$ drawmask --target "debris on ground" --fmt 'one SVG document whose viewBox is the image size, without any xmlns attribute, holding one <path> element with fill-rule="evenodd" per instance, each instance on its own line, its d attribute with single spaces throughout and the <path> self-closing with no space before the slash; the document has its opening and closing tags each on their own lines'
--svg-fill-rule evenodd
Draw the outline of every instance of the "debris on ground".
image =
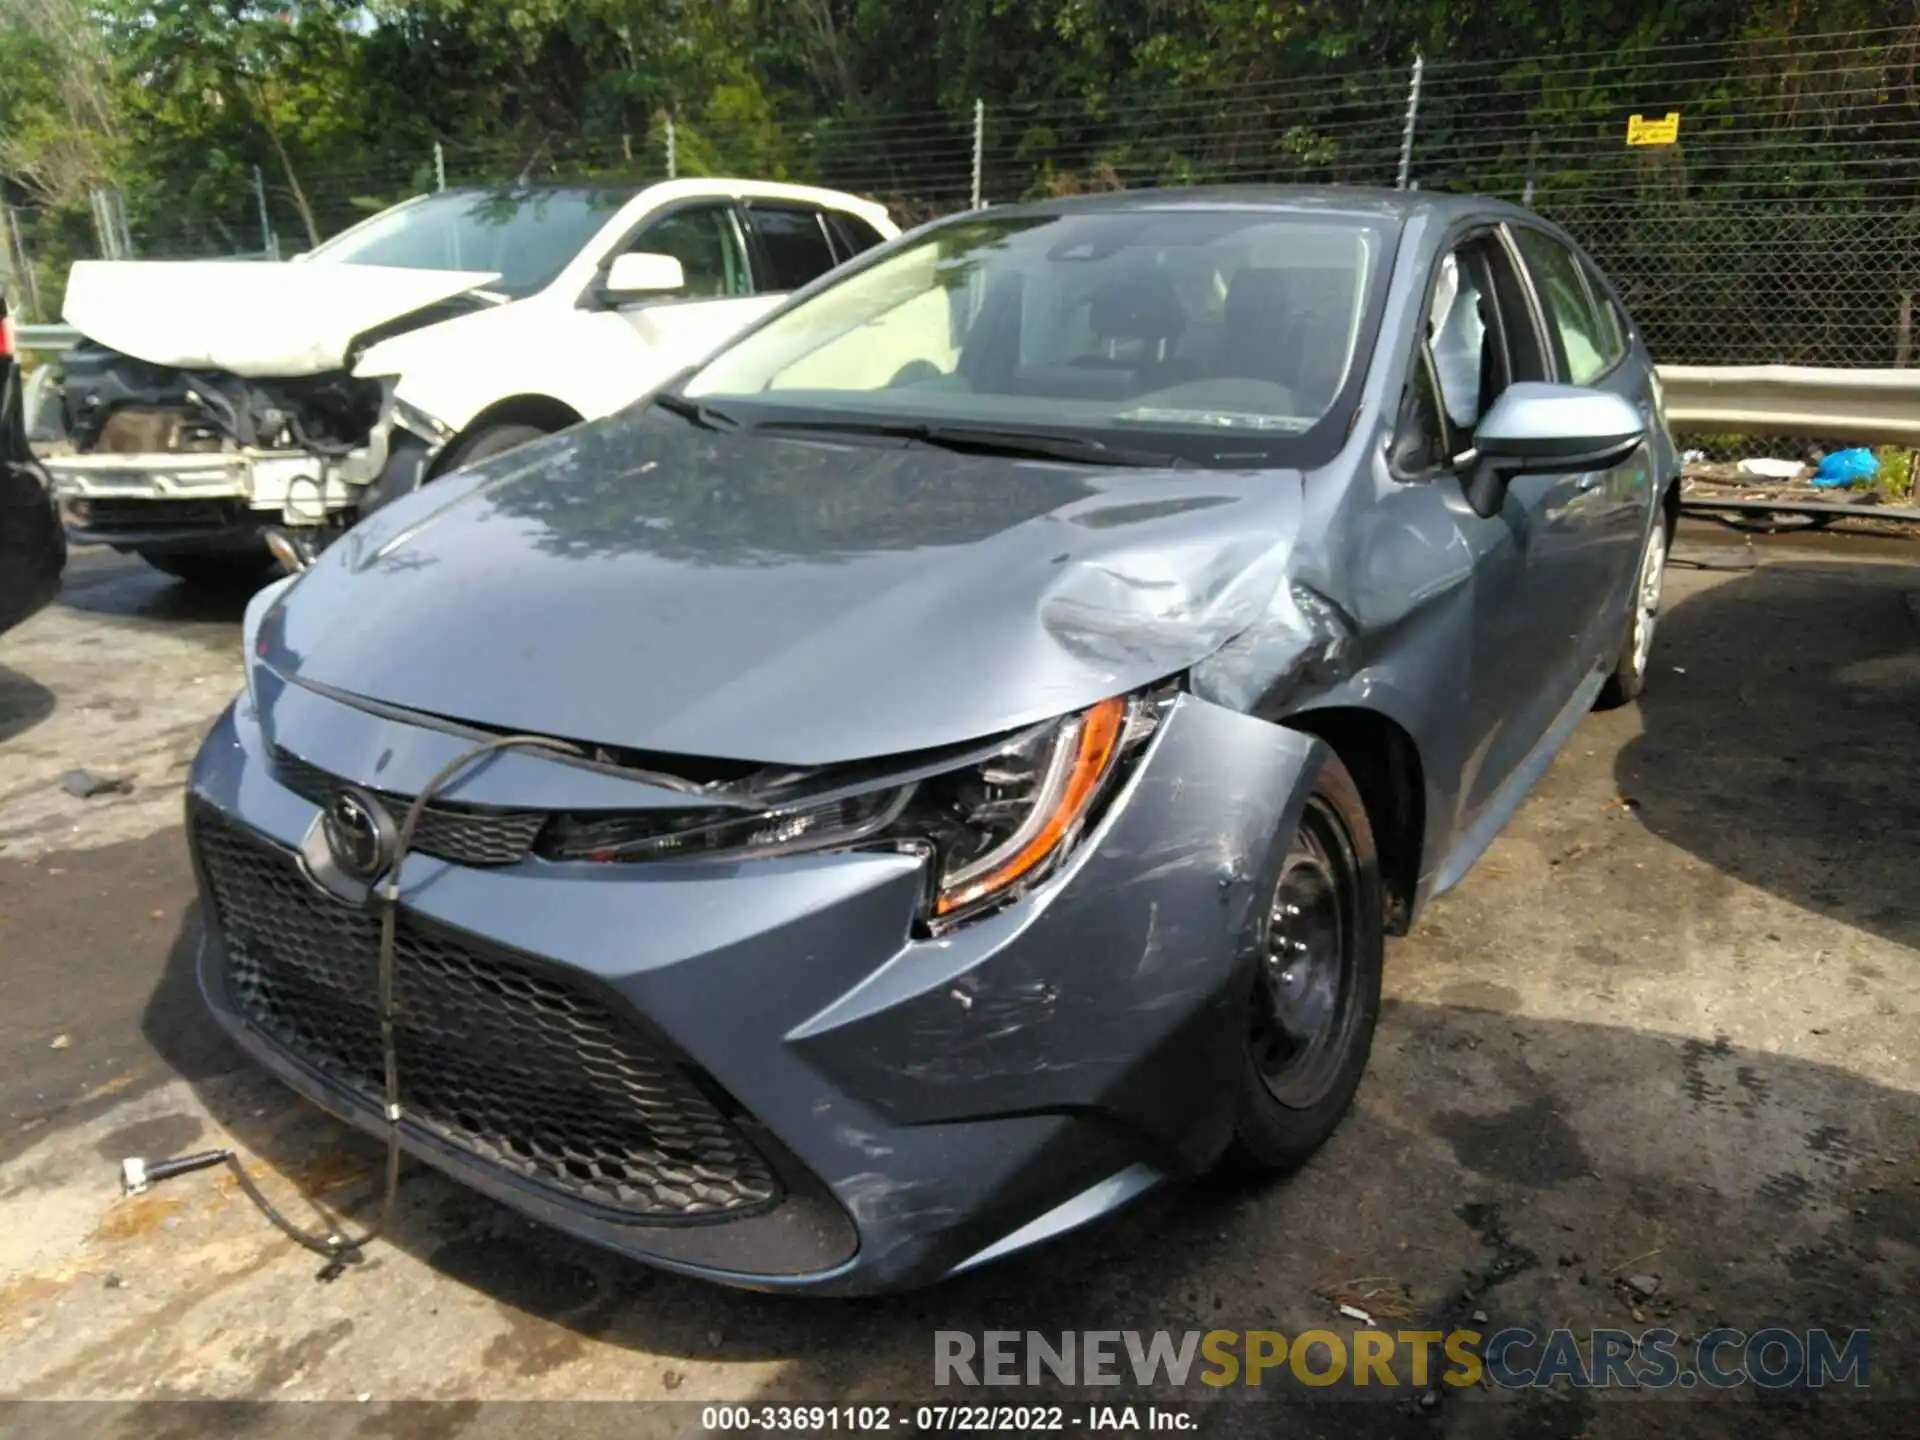
<svg viewBox="0 0 1920 1440">
<path fill-rule="evenodd" d="M 1775 515 L 1727 512 L 1719 518 L 1736 529 L 1754 532 L 1838 527 L 1842 530 L 1914 538 L 1917 528 L 1905 520 L 1876 518 L 1872 511 L 1889 506 L 1912 507 L 1915 501 L 1909 466 L 1892 463 L 1871 451 L 1859 450 L 1874 467 L 1869 473 L 1857 459 L 1840 466 L 1838 457 L 1856 453 L 1847 449 L 1827 454 L 1814 449 L 1807 464 L 1795 464 L 1792 473 L 1771 474 L 1771 470 L 1793 462 L 1767 460 L 1719 461 L 1689 457 L 1683 465 L 1682 499 L 1692 505 L 1709 509 L 1718 501 L 1764 502 L 1782 507 Z M 1859 515 L 1829 513 L 1796 515 L 1789 507 L 1797 501 L 1860 509 Z M 1817 478 L 1817 467 L 1827 467 L 1828 479 Z"/>
<path fill-rule="evenodd" d="M 1811 480 L 1816 488 L 1848 488 L 1873 481 L 1880 474 L 1880 463 L 1871 450 L 1855 447 L 1834 452 L 1822 458 Z"/>
<path fill-rule="evenodd" d="M 1635 1274 L 1626 1278 L 1625 1284 L 1632 1293 L 1643 1299 L 1652 1298 L 1658 1291 L 1661 1284 L 1659 1277 L 1648 1274 Z"/>
<path fill-rule="evenodd" d="M 73 1042 L 70 1035 L 61 1032 L 50 1043 L 49 1048 L 53 1050 L 65 1050 L 71 1048 Z"/>
<path fill-rule="evenodd" d="M 1370 1326 L 1382 1320 L 1402 1320 L 1411 1318 L 1413 1311 L 1407 1303 L 1407 1287 L 1395 1284 L 1389 1276 L 1358 1276 L 1327 1286 L 1316 1292 L 1344 1316 Z"/>
<path fill-rule="evenodd" d="M 1805 468 L 1802 461 L 1767 457 L 1754 457 L 1740 460 L 1736 467 L 1739 474 L 1763 479 L 1790 480 L 1800 477 Z"/>
<path fill-rule="evenodd" d="M 102 795 L 130 793 L 133 788 L 132 781 L 124 777 L 110 777 L 97 775 L 85 769 L 75 769 L 64 773 L 60 780 L 61 787 L 66 793 L 80 799 L 90 799 Z"/>
</svg>

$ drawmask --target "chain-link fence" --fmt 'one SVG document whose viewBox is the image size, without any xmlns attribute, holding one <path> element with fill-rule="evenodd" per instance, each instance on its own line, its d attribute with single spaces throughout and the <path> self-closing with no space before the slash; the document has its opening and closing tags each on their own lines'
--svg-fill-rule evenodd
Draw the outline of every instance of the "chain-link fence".
<svg viewBox="0 0 1920 1440">
<path fill-rule="evenodd" d="M 370 152 L 349 167 L 215 170 L 179 191 L 118 197 L 124 243 L 138 256 L 290 255 L 407 195 L 446 186 L 576 178 L 639 184 L 669 175 L 736 174 L 822 183 L 884 199 L 904 224 L 975 205 L 1100 189 L 1205 183 L 1304 182 L 1393 185 L 1489 193 L 1530 204 L 1575 232 L 1621 285 L 1658 358 L 1665 363 L 1897 366 L 1915 361 L 1915 293 L 1920 283 L 1920 26 L 1907 29 L 1591 55 L 1340 70 L 1257 86 L 1211 86 L 975 107 L 967 112 L 787 123 L 657 119 L 647 132 L 551 137 L 517 148 L 446 143 L 423 153 Z M 32 314 L 53 318 L 67 260 L 117 252 L 112 215 L 96 204 L 93 215 L 13 211 L 8 225 L 14 268 L 25 261 L 38 287 L 16 286 Z"/>
</svg>

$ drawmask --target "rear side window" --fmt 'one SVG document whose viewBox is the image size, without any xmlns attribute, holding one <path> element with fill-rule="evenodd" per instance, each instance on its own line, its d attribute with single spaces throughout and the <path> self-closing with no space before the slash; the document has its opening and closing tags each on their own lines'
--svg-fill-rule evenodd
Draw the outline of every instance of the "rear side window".
<svg viewBox="0 0 1920 1440">
<path fill-rule="evenodd" d="M 749 213 L 767 262 L 768 273 L 763 290 L 787 291 L 801 288 L 833 268 L 836 262 L 820 213 L 810 208 L 754 206 Z"/>
<path fill-rule="evenodd" d="M 1610 342 L 1599 313 L 1588 290 L 1579 262 L 1570 250 L 1548 234 L 1525 227 L 1515 227 L 1515 240 L 1530 269 L 1543 306 L 1564 376 L 1571 384 L 1589 384 L 1610 368 L 1621 347 Z"/>
<path fill-rule="evenodd" d="M 867 221 L 857 216 L 843 212 L 829 212 L 827 219 L 842 261 L 849 259 L 884 242 L 884 236 Z"/>
</svg>

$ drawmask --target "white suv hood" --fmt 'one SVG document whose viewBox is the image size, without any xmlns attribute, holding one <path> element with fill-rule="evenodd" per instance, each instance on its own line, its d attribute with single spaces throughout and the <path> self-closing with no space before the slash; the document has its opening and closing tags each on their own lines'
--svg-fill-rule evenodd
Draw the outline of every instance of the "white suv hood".
<svg viewBox="0 0 1920 1440">
<path fill-rule="evenodd" d="M 177 368 L 218 370 L 249 377 L 292 377 L 344 368 L 350 344 L 367 330 L 494 280 L 493 273 L 398 268 L 334 263 L 249 262 L 81 261 L 71 267 L 63 312 L 64 320 L 95 343 L 151 363 Z"/>
</svg>

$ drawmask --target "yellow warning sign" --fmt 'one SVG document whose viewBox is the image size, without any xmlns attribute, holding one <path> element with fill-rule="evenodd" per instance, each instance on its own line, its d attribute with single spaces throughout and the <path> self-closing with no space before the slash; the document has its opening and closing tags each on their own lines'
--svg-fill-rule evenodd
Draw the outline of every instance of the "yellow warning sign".
<svg viewBox="0 0 1920 1440">
<path fill-rule="evenodd" d="M 1663 117 L 1650 119 L 1639 114 L 1630 115 L 1626 136 L 1626 145 L 1631 146 L 1671 145 L 1677 142 L 1680 119 L 1679 112 L 1670 112 Z"/>
</svg>

